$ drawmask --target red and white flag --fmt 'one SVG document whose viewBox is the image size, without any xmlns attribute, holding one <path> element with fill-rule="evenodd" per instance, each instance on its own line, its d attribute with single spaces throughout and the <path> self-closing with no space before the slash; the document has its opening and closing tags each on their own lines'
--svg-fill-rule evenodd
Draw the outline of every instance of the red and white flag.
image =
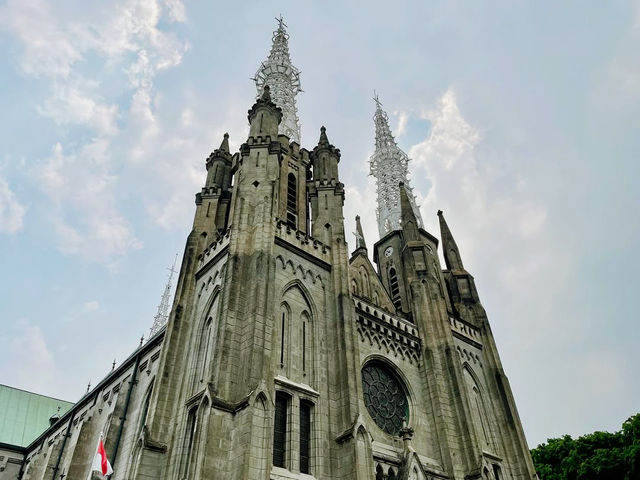
<svg viewBox="0 0 640 480">
<path fill-rule="evenodd" d="M 93 463 L 92 467 L 92 471 L 96 471 L 100 472 L 104 476 L 111 475 L 113 472 L 112 468 L 107 458 L 101 434 L 99 442 Z"/>
</svg>

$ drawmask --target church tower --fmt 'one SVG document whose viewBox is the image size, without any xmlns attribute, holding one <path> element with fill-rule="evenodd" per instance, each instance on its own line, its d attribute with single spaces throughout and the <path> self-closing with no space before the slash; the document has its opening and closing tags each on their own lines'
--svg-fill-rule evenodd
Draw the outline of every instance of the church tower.
<svg viewBox="0 0 640 480">
<path fill-rule="evenodd" d="M 114 465 L 112 480 L 297 479 L 417 480 L 532 479 L 536 476 L 515 405 L 473 277 L 464 269 L 461 255 L 442 213 L 438 212 L 446 270 L 438 258 L 439 239 L 425 230 L 407 176 L 409 158 L 396 144 L 380 102 L 375 98 L 375 149 L 370 168 L 377 181 L 379 240 L 369 248 L 357 216 L 355 250 L 350 254 L 345 235 L 343 208 L 346 192 L 340 176 L 341 151 L 330 142 L 330 129 L 321 128 L 315 145 L 302 149 L 295 97 L 300 90 L 299 72 L 291 63 L 285 26 L 280 18 L 269 56 L 255 75 L 258 96 L 248 112 L 249 135 L 236 153 L 231 151 L 227 133 L 205 162 L 204 187 L 196 194 L 193 227 L 187 239 L 168 323 L 126 360 L 33 444 L 27 453 L 24 480 L 38 480 L 69 471 L 69 478 L 87 478 L 95 452 L 93 446 L 103 431 L 106 450 Z"/>
<path fill-rule="evenodd" d="M 535 478 L 534 472 L 509 385 L 501 367 L 489 325 L 470 274 L 464 270 L 460 253 L 440 211 L 445 269 L 441 268 L 437 252 L 439 240 L 425 229 L 407 179 L 408 157 L 393 140 L 386 115 L 376 97 L 375 117 L 376 150 L 371 159 L 371 172 L 377 179 L 379 240 L 373 247 L 374 268 L 358 216 L 356 249 L 349 257 L 343 215 L 345 191 L 339 175 L 340 150 L 331 144 L 327 130 L 322 126 L 316 146 L 301 149 L 295 96 L 300 89 L 298 70 L 291 65 L 284 22 L 279 20 L 270 56 L 255 76 L 259 97 L 248 113 L 249 135 L 236 154 L 229 151 L 227 135 L 207 160 L 207 180 L 196 200 L 195 226 L 187 242 L 176 296 L 161 355 L 157 385 L 149 407 L 145 440 L 131 471 L 139 473 L 130 478 L 194 479 L 217 478 L 233 479 L 346 478 L 366 479 L 433 478 L 470 479 Z"/>
</svg>

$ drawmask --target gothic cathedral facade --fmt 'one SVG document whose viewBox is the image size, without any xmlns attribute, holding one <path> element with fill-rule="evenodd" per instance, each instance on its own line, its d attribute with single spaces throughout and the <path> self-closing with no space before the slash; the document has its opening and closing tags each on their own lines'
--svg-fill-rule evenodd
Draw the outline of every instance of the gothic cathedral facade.
<svg viewBox="0 0 640 480">
<path fill-rule="evenodd" d="M 113 461 L 113 480 L 130 479 L 262 479 L 537 479 L 514 400 L 471 274 L 463 267 L 462 256 L 440 211 L 440 240 L 425 230 L 407 180 L 407 157 L 396 145 L 379 101 L 376 107 L 376 150 L 370 166 L 377 181 L 379 239 L 369 252 L 358 217 L 355 251 L 348 251 L 343 214 L 345 190 L 339 174 L 340 150 L 332 145 L 323 126 L 317 145 L 309 150 L 301 147 L 295 96 L 300 88 L 298 71 L 290 64 L 286 31 L 280 21 L 270 55 L 256 75 L 258 97 L 248 114 L 249 136 L 238 152 L 231 153 L 227 136 L 206 161 L 207 180 L 197 196 L 193 229 L 187 239 L 169 323 L 29 447 L 21 474 L 24 479 L 87 479 L 99 432 L 104 432 L 107 454 Z M 441 266 L 437 249 L 441 248 L 447 268 Z"/>
</svg>

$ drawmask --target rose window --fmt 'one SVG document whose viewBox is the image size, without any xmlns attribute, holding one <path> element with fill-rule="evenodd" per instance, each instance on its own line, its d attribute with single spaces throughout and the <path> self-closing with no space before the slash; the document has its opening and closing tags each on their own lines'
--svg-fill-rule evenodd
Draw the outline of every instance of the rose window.
<svg viewBox="0 0 640 480">
<path fill-rule="evenodd" d="M 380 362 L 370 362 L 365 365 L 362 371 L 362 377 L 364 400 L 365 405 L 371 417 L 380 428 L 391 435 L 398 435 L 403 425 L 403 421 L 408 420 L 409 411 L 407 397 L 403 386 L 400 380 L 389 367 Z"/>
</svg>

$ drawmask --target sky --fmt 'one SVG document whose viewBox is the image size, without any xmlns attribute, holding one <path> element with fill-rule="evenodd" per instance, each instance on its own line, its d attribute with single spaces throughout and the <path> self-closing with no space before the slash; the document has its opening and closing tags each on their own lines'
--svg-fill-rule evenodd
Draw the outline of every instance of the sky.
<svg viewBox="0 0 640 480">
<path fill-rule="evenodd" d="M 182 252 L 194 215 L 194 195 L 205 181 L 205 159 L 228 131 L 234 151 L 248 136 L 246 113 L 256 97 L 252 77 L 268 54 L 277 16 L 282 14 L 289 30 L 292 61 L 301 71 L 302 91 L 297 98 L 304 147 L 313 149 L 323 124 L 332 143 L 341 149 L 340 175 L 346 189 L 345 214 L 348 232 L 354 231 L 354 215 L 361 214 L 366 241 L 371 245 L 378 239 L 374 209 L 375 185 L 367 170 L 374 145 L 374 88 L 387 112 L 398 143 L 410 156 L 411 181 L 427 230 L 439 237 L 436 211 L 442 209 L 458 244 L 466 269 L 473 274 L 491 325 L 530 446 L 564 434 L 579 435 L 596 430 L 616 431 L 625 419 L 638 412 L 640 381 L 638 362 L 640 296 L 636 272 L 640 269 L 640 189 L 635 185 L 640 177 L 640 1 L 521 1 L 307 2 L 192 2 L 177 0 L 114 0 L 108 3 L 71 0 L 4 0 L 0 7 L 0 383 L 74 401 L 128 355 L 150 329 L 175 254 Z"/>
</svg>

